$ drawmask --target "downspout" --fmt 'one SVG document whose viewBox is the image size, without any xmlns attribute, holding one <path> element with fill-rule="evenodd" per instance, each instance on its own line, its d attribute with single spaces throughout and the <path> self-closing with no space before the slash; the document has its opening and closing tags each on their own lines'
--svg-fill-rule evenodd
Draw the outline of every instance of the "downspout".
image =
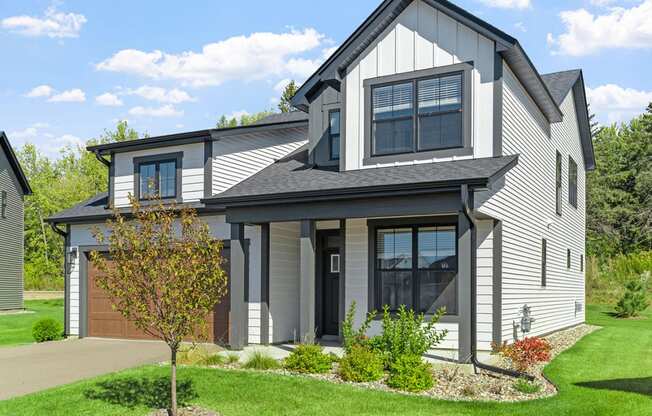
<svg viewBox="0 0 652 416">
<path fill-rule="evenodd" d="M 94 153 L 97 160 L 99 161 L 107 167 L 109 171 L 108 176 L 107 193 L 108 195 L 107 200 L 107 204 L 104 208 L 109 209 L 111 208 L 111 173 L 111 169 L 112 161 L 110 161 L 104 158 L 99 151 L 95 151 Z"/>
<path fill-rule="evenodd" d="M 53 231 L 64 238 L 64 335 L 67 336 L 69 335 L 69 304 L 69 278 L 68 274 L 69 266 L 69 253 L 68 253 L 70 242 L 70 235 L 69 228 L 65 231 L 59 228 L 56 223 L 49 223 Z"/>
<path fill-rule="evenodd" d="M 517 378 L 524 378 L 533 381 L 534 377 L 528 374 L 485 364 L 479 361 L 477 357 L 477 272 L 476 268 L 477 256 L 477 220 L 471 206 L 473 198 L 472 191 L 467 184 L 461 185 L 461 196 L 463 211 L 471 226 L 471 317 L 471 355 L 470 360 L 474 367 L 474 371 L 477 373 L 478 368 L 487 371 Z"/>
</svg>

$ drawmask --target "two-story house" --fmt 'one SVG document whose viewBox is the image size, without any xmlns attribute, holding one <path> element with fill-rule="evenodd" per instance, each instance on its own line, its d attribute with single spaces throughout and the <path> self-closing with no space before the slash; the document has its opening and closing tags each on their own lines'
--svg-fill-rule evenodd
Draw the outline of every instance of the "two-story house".
<svg viewBox="0 0 652 416">
<path fill-rule="evenodd" d="M 94 270 L 84 254 L 94 246 L 87 225 L 108 217 L 107 205 L 125 206 L 127 194 L 143 197 L 152 178 L 161 196 L 196 206 L 220 238 L 227 239 L 230 259 L 230 295 L 215 311 L 215 338 L 238 348 L 246 344 L 280 343 L 307 337 L 338 338 L 346 309 L 355 301 L 358 321 L 370 310 L 405 305 L 427 315 L 444 306 L 448 312 L 439 325 L 450 332 L 440 347 L 456 352 L 459 361 L 467 361 L 474 349 L 489 350 L 492 342 L 511 341 L 522 334 L 519 325 L 523 306 L 530 306 L 535 319 L 530 335 L 544 334 L 584 322 L 585 172 L 595 167 L 582 73 L 578 70 L 540 75 L 516 39 L 445 0 L 385 0 L 300 88 L 292 103 L 300 112 L 276 116 L 252 127 L 205 131 L 88 148 L 106 161 L 111 175 L 110 192 L 52 218 L 53 224 L 65 224 L 69 256 L 67 325 L 69 334 L 132 337 L 128 323 L 107 312 L 102 295 L 92 285 Z M 375 322 L 370 331 L 377 332 L 381 323 Z"/>
<path fill-rule="evenodd" d="M 0 130 L 0 310 L 9 310 L 23 308 L 24 270 L 24 196 L 31 195 L 32 191 L 25 175 L 5 133 Z"/>
</svg>

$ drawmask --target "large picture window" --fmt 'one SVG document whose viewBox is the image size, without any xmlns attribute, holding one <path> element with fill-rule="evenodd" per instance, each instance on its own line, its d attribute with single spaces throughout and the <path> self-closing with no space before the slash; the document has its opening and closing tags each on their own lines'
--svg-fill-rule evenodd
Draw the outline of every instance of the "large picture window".
<svg viewBox="0 0 652 416">
<path fill-rule="evenodd" d="M 440 307 L 445 307 L 448 314 L 457 315 L 457 239 L 455 226 L 408 226 L 393 228 L 380 228 L 376 230 L 375 265 L 376 278 L 380 289 L 380 302 L 375 302 L 380 306 L 388 305 L 391 311 L 395 311 L 402 305 L 414 310 L 428 314 L 434 314 Z"/>
<path fill-rule="evenodd" d="M 378 156 L 464 147 L 463 93 L 464 71 L 440 75 L 373 86 L 371 93 L 372 116 L 371 125 L 372 156 Z"/>
</svg>

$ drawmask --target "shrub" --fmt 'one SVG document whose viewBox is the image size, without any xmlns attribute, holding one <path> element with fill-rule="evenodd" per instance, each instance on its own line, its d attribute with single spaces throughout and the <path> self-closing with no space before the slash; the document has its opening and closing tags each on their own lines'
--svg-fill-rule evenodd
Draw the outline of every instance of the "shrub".
<svg viewBox="0 0 652 416">
<path fill-rule="evenodd" d="M 198 362 L 198 365 L 205 366 L 216 366 L 224 364 L 225 360 L 224 356 L 218 354 L 214 354 L 207 357 Z"/>
<path fill-rule="evenodd" d="M 615 307 L 617 316 L 623 318 L 635 317 L 648 308 L 649 304 L 647 300 L 647 289 L 646 281 L 642 279 L 627 282 L 625 285 L 625 292 Z"/>
<path fill-rule="evenodd" d="M 390 370 L 390 374 L 387 383 L 390 387 L 411 392 L 419 392 L 427 390 L 433 387 L 434 383 L 432 372 L 432 367 L 427 363 L 423 362 L 420 356 L 412 355 L 403 355 L 398 357 L 391 365 Z"/>
<path fill-rule="evenodd" d="M 384 375 L 384 365 L 382 357 L 376 352 L 366 347 L 358 345 L 354 345 L 348 353 L 340 360 L 338 372 L 341 378 L 346 381 L 359 382 L 368 382 L 380 380 Z"/>
<path fill-rule="evenodd" d="M 227 364 L 234 364 L 238 363 L 240 358 L 238 354 L 232 353 L 230 353 L 226 355 L 225 360 Z"/>
<path fill-rule="evenodd" d="M 223 357 L 216 354 L 217 350 L 216 348 L 212 348 L 202 345 L 195 345 L 189 346 L 185 345 L 180 348 L 177 357 L 177 364 L 182 365 L 187 365 L 191 366 L 198 365 L 202 366 L 211 365 L 218 365 L 223 363 Z"/>
<path fill-rule="evenodd" d="M 288 370 L 300 373 L 319 374 L 326 373 L 331 370 L 333 361 L 330 355 L 324 353 L 322 346 L 314 344 L 303 344 L 296 347 L 284 361 L 284 367 Z"/>
<path fill-rule="evenodd" d="M 349 353 L 354 346 L 367 346 L 369 339 L 366 334 L 373 320 L 377 315 L 376 311 L 369 312 L 366 316 L 366 319 L 358 329 L 354 329 L 354 322 L 356 307 L 356 301 L 352 302 L 343 322 L 342 325 L 343 345 L 345 352 Z"/>
<path fill-rule="evenodd" d="M 541 362 L 550 361 L 550 356 L 551 346 L 547 340 L 536 337 L 532 337 L 517 341 L 511 345 L 504 346 L 501 350 L 501 355 L 509 359 L 518 371 L 526 372 L 535 364 Z"/>
<path fill-rule="evenodd" d="M 59 340 L 63 338 L 63 330 L 62 326 L 59 322 L 54 319 L 50 318 L 39 319 L 33 326 L 32 329 L 32 335 L 35 341 L 39 343 L 43 342 Z"/>
<path fill-rule="evenodd" d="M 266 370 L 277 369 L 281 367 L 278 361 L 272 357 L 264 353 L 257 351 L 255 351 L 247 360 L 244 364 L 243 367 L 247 369 Z"/>
<path fill-rule="evenodd" d="M 522 393 L 529 394 L 533 394 L 538 392 L 541 390 L 541 386 L 538 383 L 529 381 L 524 379 L 519 379 L 512 385 L 516 390 Z"/>
<path fill-rule="evenodd" d="M 382 334 L 370 341 L 370 345 L 385 356 L 387 368 L 400 357 L 409 356 L 421 357 L 426 352 L 441 342 L 447 334 L 446 330 L 438 331 L 434 327 L 446 310 L 440 309 L 427 323 L 423 314 L 416 315 L 413 310 L 409 310 L 404 306 L 400 307 L 395 317 L 390 313 L 389 308 L 385 305 L 382 320 Z"/>
</svg>

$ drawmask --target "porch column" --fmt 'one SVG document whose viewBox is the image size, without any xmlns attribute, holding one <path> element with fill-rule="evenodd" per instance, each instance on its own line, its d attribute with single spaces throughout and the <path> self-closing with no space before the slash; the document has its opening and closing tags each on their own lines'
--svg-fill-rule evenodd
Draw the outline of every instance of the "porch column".
<svg viewBox="0 0 652 416">
<path fill-rule="evenodd" d="M 471 333 L 471 279 L 473 255 L 472 244 L 472 225 L 464 213 L 460 212 L 458 215 L 458 313 L 459 320 L 458 339 L 458 360 L 461 362 L 468 362 L 471 354 L 471 342 L 472 338 Z"/>
<path fill-rule="evenodd" d="M 260 317 L 261 321 L 260 326 L 260 343 L 267 346 L 270 342 L 269 325 L 269 300 L 270 278 L 269 268 L 270 250 L 270 223 L 261 224 L 261 298 L 260 300 L 261 304 Z"/>
<path fill-rule="evenodd" d="M 302 220 L 301 224 L 300 241 L 300 289 L 299 322 L 299 341 L 301 342 L 314 340 L 315 332 L 315 264 L 316 229 L 314 220 Z"/>
<path fill-rule="evenodd" d="M 230 282 L 229 293 L 230 297 L 229 340 L 230 347 L 235 350 L 241 350 L 246 345 L 248 324 L 247 319 L 247 304 L 245 300 L 246 280 L 247 276 L 246 263 L 246 246 L 244 224 L 240 223 L 232 223 L 231 228 L 230 267 Z"/>
</svg>

